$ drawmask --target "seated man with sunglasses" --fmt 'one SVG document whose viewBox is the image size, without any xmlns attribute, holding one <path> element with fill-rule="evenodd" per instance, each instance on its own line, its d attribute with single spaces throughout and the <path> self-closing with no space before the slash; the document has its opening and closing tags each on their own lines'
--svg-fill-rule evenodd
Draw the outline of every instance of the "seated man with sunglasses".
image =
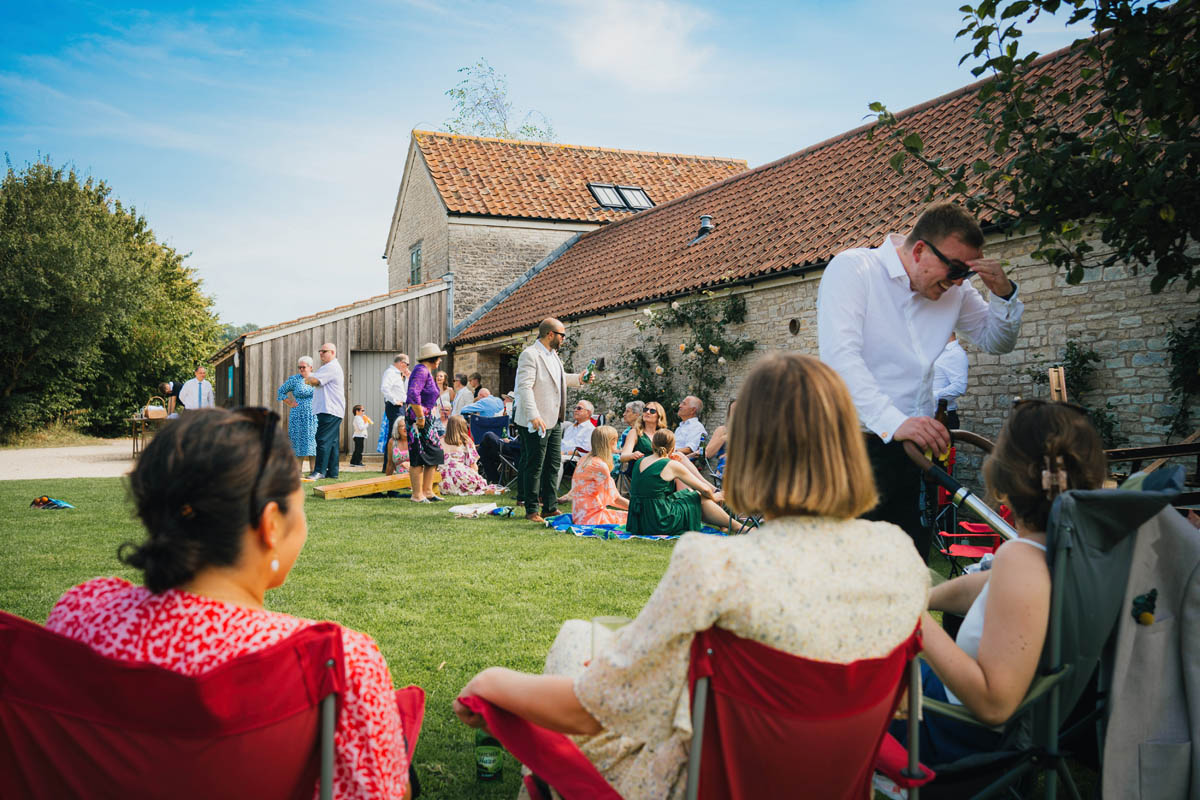
<svg viewBox="0 0 1200 800">
<path fill-rule="evenodd" d="M 942 454 L 950 445 L 948 429 L 932 418 L 935 408 L 932 391 L 933 365 L 954 330 L 964 335 L 982 351 L 999 355 L 1014 349 L 1023 312 L 1016 285 L 1006 276 L 1001 261 L 982 258 L 984 237 L 977 221 L 957 204 L 941 203 L 926 208 L 907 237 L 890 233 L 878 248 L 853 248 L 836 255 L 825 269 L 818 291 L 818 333 L 820 358 L 835 369 L 847 383 L 867 437 L 868 451 L 880 497 L 879 505 L 864 518 L 894 522 L 908 533 L 927 562 L 931 536 L 920 524 L 920 473 L 904 452 L 902 442 L 909 439 L 923 449 Z M 973 272 L 991 293 L 986 302 L 975 287 L 965 281 Z"/>
</svg>

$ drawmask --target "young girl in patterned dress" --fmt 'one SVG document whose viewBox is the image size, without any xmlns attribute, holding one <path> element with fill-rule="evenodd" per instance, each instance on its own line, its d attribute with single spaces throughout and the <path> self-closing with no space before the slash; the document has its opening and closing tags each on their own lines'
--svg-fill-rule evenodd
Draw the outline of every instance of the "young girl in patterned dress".
<svg viewBox="0 0 1200 800">
<path fill-rule="evenodd" d="M 308 536 L 303 492 L 292 452 L 274 414 L 262 409 L 212 410 L 184 417 L 163 428 L 142 453 L 130 478 L 131 493 L 148 536 L 142 544 L 127 543 L 120 548 L 120 559 L 143 573 L 144 587 L 113 577 L 92 579 L 67 591 L 51 611 L 45 627 L 85 644 L 104 656 L 156 665 L 190 676 L 202 675 L 228 661 L 266 648 L 315 623 L 266 608 L 266 590 L 283 585 Z M 408 759 L 391 676 L 377 645 L 369 636 L 343 628 L 346 689 L 340 698 L 335 737 L 333 796 L 340 798 L 408 798 Z M 266 697 L 273 687 L 265 684 L 260 689 Z"/>
<path fill-rule="evenodd" d="M 504 492 L 504 487 L 488 483 L 486 479 L 477 471 L 479 456 L 470 437 L 468 422 L 460 415 L 454 415 L 447 420 L 446 433 L 442 443 L 445 459 L 441 473 L 443 493 L 461 495 L 498 494 Z"/>
</svg>

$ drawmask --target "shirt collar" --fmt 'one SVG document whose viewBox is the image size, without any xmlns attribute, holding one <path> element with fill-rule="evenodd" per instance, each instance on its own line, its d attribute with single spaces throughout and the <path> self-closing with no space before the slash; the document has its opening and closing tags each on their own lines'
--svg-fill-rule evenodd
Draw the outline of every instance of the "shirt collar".
<svg viewBox="0 0 1200 800">
<path fill-rule="evenodd" d="M 540 339 L 535 341 L 535 346 L 540 347 L 544 353 L 549 354 L 553 354 L 555 351 L 550 350 L 547 346 L 542 343 Z"/>
<path fill-rule="evenodd" d="M 898 253 L 898 248 L 904 243 L 904 237 L 895 233 L 889 233 L 880 247 L 876 249 L 879 253 L 890 278 L 897 279 L 902 277 L 907 279 L 908 275 Z"/>
</svg>

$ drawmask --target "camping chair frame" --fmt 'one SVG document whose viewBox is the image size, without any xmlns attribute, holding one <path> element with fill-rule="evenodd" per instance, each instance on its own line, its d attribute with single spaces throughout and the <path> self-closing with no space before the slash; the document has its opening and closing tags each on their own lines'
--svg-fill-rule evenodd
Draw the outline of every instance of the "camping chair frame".
<svg viewBox="0 0 1200 800">
<path fill-rule="evenodd" d="M 495 417 L 481 417 L 476 414 L 465 415 L 473 441 L 477 446 L 487 432 L 493 432 L 502 437 L 509 432 L 511 419 L 506 415 Z M 502 450 L 497 454 L 500 465 L 500 481 L 506 491 L 511 490 L 518 477 L 518 470 L 515 464 L 503 454 Z"/>
</svg>

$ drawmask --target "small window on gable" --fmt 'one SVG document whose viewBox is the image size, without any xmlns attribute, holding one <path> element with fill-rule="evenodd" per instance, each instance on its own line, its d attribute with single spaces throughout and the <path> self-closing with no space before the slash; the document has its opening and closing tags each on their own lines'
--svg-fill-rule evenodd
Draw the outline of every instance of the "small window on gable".
<svg viewBox="0 0 1200 800">
<path fill-rule="evenodd" d="M 618 210 L 630 210 L 635 211 L 650 208 L 655 205 L 642 188 L 633 186 L 618 186 L 613 184 L 589 183 L 588 187 L 598 202 L 602 207 Z"/>
<path fill-rule="evenodd" d="M 625 186 L 619 186 L 618 190 L 628 207 L 637 210 L 645 209 L 653 207 L 653 203 L 643 189 L 639 187 Z"/>
<path fill-rule="evenodd" d="M 421 244 L 419 243 L 410 250 L 410 285 L 415 285 L 421 283 Z"/>
</svg>

